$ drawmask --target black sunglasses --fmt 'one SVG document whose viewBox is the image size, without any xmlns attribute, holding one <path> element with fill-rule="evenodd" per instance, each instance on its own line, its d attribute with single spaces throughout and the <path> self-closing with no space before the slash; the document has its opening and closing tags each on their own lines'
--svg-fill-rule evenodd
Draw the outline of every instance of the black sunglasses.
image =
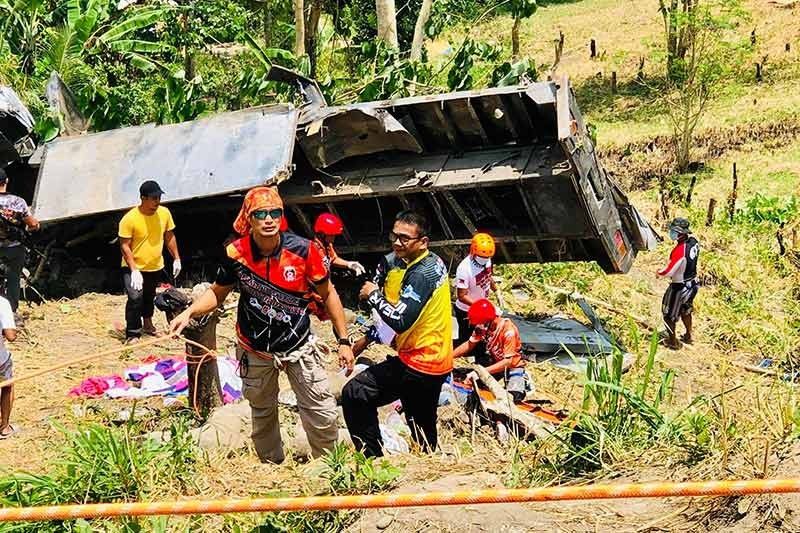
<svg viewBox="0 0 800 533">
<path fill-rule="evenodd" d="M 251 212 L 252 217 L 258 220 L 265 220 L 268 216 L 274 220 L 280 219 L 283 215 L 283 209 L 279 208 L 267 210 L 264 209 Z"/>
<path fill-rule="evenodd" d="M 419 240 L 425 237 L 425 235 L 420 235 L 416 237 L 412 237 L 407 235 L 401 234 L 397 234 L 393 232 L 389 232 L 389 240 L 392 244 L 399 240 L 402 245 L 405 246 L 409 244 L 410 242 L 414 241 Z"/>
</svg>

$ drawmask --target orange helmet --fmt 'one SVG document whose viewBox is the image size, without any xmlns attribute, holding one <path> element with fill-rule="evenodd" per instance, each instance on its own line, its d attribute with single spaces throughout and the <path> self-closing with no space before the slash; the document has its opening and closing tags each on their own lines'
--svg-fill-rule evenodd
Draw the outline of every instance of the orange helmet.
<svg viewBox="0 0 800 533">
<path fill-rule="evenodd" d="M 493 238 L 487 233 L 476 233 L 472 239 L 470 249 L 470 254 L 474 256 L 489 258 L 493 257 L 495 254 L 495 243 Z"/>
<path fill-rule="evenodd" d="M 489 322 L 495 319 L 498 315 L 495 306 L 487 299 L 481 299 L 474 302 L 470 307 L 467 314 L 470 325 L 475 326 Z"/>
<path fill-rule="evenodd" d="M 331 213 L 322 213 L 317 218 L 313 228 L 315 233 L 331 236 L 337 236 L 343 234 L 344 226 L 342 220 L 337 216 Z"/>
</svg>

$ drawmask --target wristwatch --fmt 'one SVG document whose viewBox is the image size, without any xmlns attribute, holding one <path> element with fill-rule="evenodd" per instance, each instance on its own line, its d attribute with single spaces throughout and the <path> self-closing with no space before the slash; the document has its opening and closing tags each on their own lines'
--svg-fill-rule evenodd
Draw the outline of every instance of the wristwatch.
<svg viewBox="0 0 800 533">
<path fill-rule="evenodd" d="M 345 346 L 352 347 L 352 343 L 350 339 L 347 337 L 343 337 L 338 339 L 338 345 L 341 346 Z"/>
</svg>

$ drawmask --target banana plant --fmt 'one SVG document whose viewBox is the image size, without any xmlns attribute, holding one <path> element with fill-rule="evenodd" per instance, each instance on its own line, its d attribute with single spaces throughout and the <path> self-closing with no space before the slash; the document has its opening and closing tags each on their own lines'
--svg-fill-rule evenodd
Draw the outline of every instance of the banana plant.
<svg viewBox="0 0 800 533">
<path fill-rule="evenodd" d="M 83 6 L 81 0 L 66 0 L 66 19 L 64 25 L 55 31 L 54 39 L 47 55 L 53 69 L 62 72 L 68 61 L 83 60 L 90 56 L 111 52 L 125 56 L 140 68 L 151 69 L 159 65 L 148 55 L 175 52 L 172 47 L 163 43 L 144 40 L 136 38 L 137 33 L 152 26 L 164 17 L 167 7 L 148 7 L 124 10 L 120 19 L 109 11 L 109 0 L 87 0 Z"/>
</svg>

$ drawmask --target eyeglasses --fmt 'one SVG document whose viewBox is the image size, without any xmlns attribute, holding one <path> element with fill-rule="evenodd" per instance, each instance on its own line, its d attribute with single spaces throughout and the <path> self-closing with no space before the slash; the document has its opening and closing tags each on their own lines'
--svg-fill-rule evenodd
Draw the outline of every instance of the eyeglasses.
<svg viewBox="0 0 800 533">
<path fill-rule="evenodd" d="M 267 210 L 265 209 L 253 211 L 250 215 L 254 218 L 258 220 L 265 220 L 268 215 L 271 219 L 276 220 L 283 216 L 283 209 L 278 208 Z"/>
<path fill-rule="evenodd" d="M 414 237 L 402 234 L 397 234 L 393 232 L 389 232 L 389 242 L 393 244 L 399 240 L 402 246 L 406 246 L 413 241 L 419 240 L 425 237 L 424 235 L 421 235 Z"/>
</svg>

